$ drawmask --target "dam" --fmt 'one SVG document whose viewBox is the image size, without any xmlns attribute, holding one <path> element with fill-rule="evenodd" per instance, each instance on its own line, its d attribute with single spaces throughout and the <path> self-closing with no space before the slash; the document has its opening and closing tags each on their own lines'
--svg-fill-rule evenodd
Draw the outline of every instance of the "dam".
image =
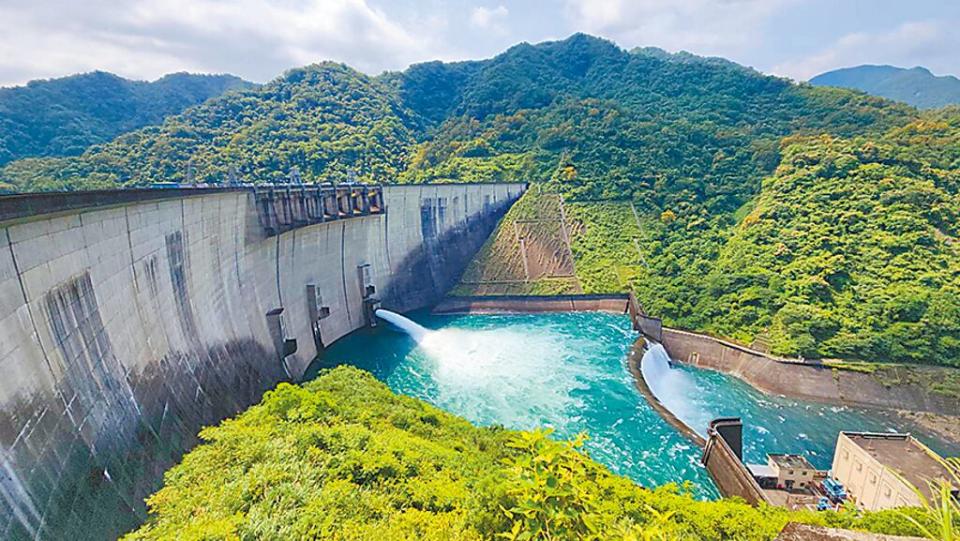
<svg viewBox="0 0 960 541">
<path fill-rule="evenodd" d="M 370 323 L 378 306 L 404 312 L 435 303 L 452 285 L 526 184 L 474 184 L 126 190 L 9 196 L 0 198 L 0 391 L 0 539 L 114 539 L 146 518 L 145 497 L 159 487 L 163 472 L 198 442 L 197 431 L 245 409 L 279 381 L 300 379 L 309 364 L 335 340 Z"/>
<path fill-rule="evenodd" d="M 345 363 L 368 371 L 399 394 L 418 398 L 480 426 L 496 426 L 520 430 L 551 428 L 553 438 L 568 440 L 587 433 L 583 448 L 595 461 L 645 487 L 687 482 L 694 497 L 711 500 L 722 495 L 711 471 L 701 461 L 709 424 L 715 419 L 734 415 L 743 419 L 742 459 L 761 464 L 769 453 L 799 453 L 819 469 L 829 469 L 839 431 L 909 432 L 944 456 L 955 456 L 960 447 L 893 413 L 769 396 L 731 375 L 672 361 L 662 345 L 648 343 L 643 355 L 641 379 L 672 415 L 701 436 L 699 445 L 671 423 L 643 395 L 632 372 L 640 334 L 627 314 L 609 298 L 600 305 L 595 297 L 585 309 L 551 310 L 546 299 L 531 300 L 525 312 L 518 299 L 509 299 L 509 310 L 492 311 L 492 302 L 452 314 L 449 308 L 462 308 L 465 302 L 447 297 L 439 307 L 400 315 L 378 310 L 385 323 L 375 328 L 364 328 L 337 342 L 307 371 L 306 380 L 322 369 Z"/>
</svg>

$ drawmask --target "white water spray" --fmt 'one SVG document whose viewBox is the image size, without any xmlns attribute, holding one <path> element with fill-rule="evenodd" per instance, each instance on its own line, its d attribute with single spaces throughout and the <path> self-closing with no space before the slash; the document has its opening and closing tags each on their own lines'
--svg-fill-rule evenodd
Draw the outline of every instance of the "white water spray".
<svg viewBox="0 0 960 541">
<path fill-rule="evenodd" d="M 649 346 L 641 361 L 641 371 L 644 379 L 654 396 L 678 418 L 701 435 L 705 434 L 707 425 L 713 417 L 709 411 L 705 408 L 698 394 L 698 388 L 696 382 L 686 373 L 671 366 L 671 359 L 662 345 L 654 343 Z"/>
<path fill-rule="evenodd" d="M 472 421 L 484 424 L 502 424 L 515 428 L 532 428 L 544 425 L 558 426 L 567 422 L 579 401 L 575 392 L 586 388 L 591 375 L 589 369 L 575 362 L 569 348 L 575 341 L 545 326 L 500 328 L 474 330 L 451 328 L 436 330 L 428 329 L 399 314 L 380 309 L 375 314 L 412 337 L 426 357 L 416 366 L 436 389 L 437 394 L 432 401 L 445 409 L 458 412 Z"/>
<path fill-rule="evenodd" d="M 376 309 L 375 315 L 407 333 L 418 343 L 422 342 L 429 330 L 411 320 L 399 314 L 383 309 Z"/>
</svg>

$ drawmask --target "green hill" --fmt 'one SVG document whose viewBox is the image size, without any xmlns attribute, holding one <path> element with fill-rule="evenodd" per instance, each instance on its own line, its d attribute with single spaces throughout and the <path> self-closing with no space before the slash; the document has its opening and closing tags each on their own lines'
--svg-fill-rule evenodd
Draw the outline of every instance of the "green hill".
<svg viewBox="0 0 960 541">
<path fill-rule="evenodd" d="M 833 136 L 795 136 L 783 139 L 780 166 L 763 183 L 759 193 L 734 212 L 717 216 L 685 212 L 640 212 L 632 201 L 568 201 L 565 207 L 578 282 L 587 293 L 633 289 L 648 312 L 662 316 L 668 325 L 710 332 L 749 344 L 761 335 L 778 355 L 873 361 L 940 364 L 960 367 L 960 229 L 960 109 L 941 111 L 883 134 L 845 138 Z M 485 250 L 470 264 L 475 276 L 487 268 L 505 268 L 509 250 L 503 255 Z M 526 194 L 527 206 L 533 205 L 539 190 Z M 549 284 L 522 286 L 533 291 Z"/>
<path fill-rule="evenodd" d="M 953 76 L 936 76 L 924 67 L 916 67 L 909 69 L 883 65 L 864 65 L 835 70 L 821 74 L 811 79 L 810 83 L 817 86 L 832 86 L 860 90 L 869 94 L 903 102 L 922 109 L 938 108 L 953 104 L 960 104 L 960 80 Z"/>
<path fill-rule="evenodd" d="M 784 144 L 783 159 L 776 173 L 767 180 L 753 210 L 740 222 L 707 279 L 707 290 L 699 305 L 706 327 L 723 334 L 749 339 L 758 332 L 768 332 L 775 351 L 782 354 L 912 362 L 937 362 L 960 366 L 960 247 L 957 242 L 960 201 L 960 119 L 959 115 L 942 119 L 922 121 L 881 136 L 844 139 L 825 137 L 788 139 Z"/>
<path fill-rule="evenodd" d="M 657 203 L 674 198 L 706 200 L 723 207 L 735 206 L 756 190 L 761 171 L 771 171 L 776 164 L 778 138 L 799 131 L 823 131 L 843 135 L 905 122 L 912 110 L 888 102 L 844 91 L 799 86 L 734 65 L 696 57 L 624 51 L 608 41 L 578 34 L 566 40 L 535 45 L 521 44 L 490 60 L 445 64 L 437 62 L 412 66 L 406 72 L 369 77 L 342 65 L 327 63 L 293 70 L 263 87 L 226 95 L 166 120 L 162 125 L 133 132 L 72 159 L 15 164 L 2 173 L 4 180 L 24 190 L 83 187 L 92 183 L 143 184 L 184 180 L 189 160 L 197 180 L 216 183 L 233 165 L 249 181 L 271 181 L 296 166 L 307 181 L 344 180 L 352 173 L 365 180 L 441 181 L 551 178 L 561 169 L 576 175 L 567 190 L 578 197 L 647 198 Z"/>
<path fill-rule="evenodd" d="M 396 395 L 366 372 L 342 366 L 301 387 L 284 384 L 266 394 L 263 401 L 236 418 L 200 432 L 205 442 L 186 455 L 180 464 L 166 473 L 164 487 L 148 499 L 150 519 L 125 540 L 172 539 L 375 539 L 468 540 L 491 539 L 772 539 L 788 520 L 898 534 L 918 533 L 899 510 L 875 513 L 793 512 L 766 506 L 754 508 L 741 501 L 699 502 L 671 485 L 648 491 L 611 472 L 577 451 L 577 444 L 552 441 L 545 432 L 515 432 L 498 427 L 480 428 L 418 400 Z M 918 510 L 904 511 L 924 523 L 929 520 Z"/>
<path fill-rule="evenodd" d="M 362 178 L 393 179 L 403 167 L 404 158 L 425 121 L 402 104 L 396 91 L 383 80 L 371 78 L 342 65 L 330 63 L 289 71 L 282 78 L 261 87 L 234 91 L 173 116 L 162 123 L 125 134 L 105 144 L 92 147 L 79 157 L 23 160 L 10 164 L 0 173 L 0 178 L 24 191 L 78 189 L 186 180 L 188 163 L 198 182 L 222 181 L 234 164 L 246 180 L 267 181 L 285 178 L 289 169 L 296 166 L 308 181 L 329 177 L 345 181 L 350 171 L 357 171 Z"/>
<path fill-rule="evenodd" d="M 160 122 L 166 117 L 232 89 L 250 87 L 249 83 L 231 75 L 197 75 L 182 73 L 168 75 L 153 82 L 131 81 L 105 72 L 95 72 L 56 79 L 33 81 L 22 87 L 0 88 L 0 165 L 24 157 L 79 155 L 91 145 L 107 142 L 122 133 Z"/>
<path fill-rule="evenodd" d="M 953 147 L 938 147 L 954 128 L 948 111 L 929 121 L 911 107 L 849 90 L 798 85 L 725 61 L 649 48 L 626 51 L 605 40 L 579 34 L 562 41 L 518 45 L 487 61 L 415 64 L 405 71 L 370 77 L 341 64 L 325 63 L 292 70 L 264 86 L 232 92 L 72 157 L 17 160 L 0 170 L 0 186 L 22 191 L 140 185 L 161 181 L 185 181 L 189 168 L 198 182 L 220 182 L 234 166 L 245 181 L 279 181 L 295 166 L 307 182 L 341 181 L 355 176 L 364 181 L 437 182 L 528 180 L 540 182 L 537 193 L 564 202 L 575 277 L 519 287 L 517 291 L 635 291 L 647 310 L 673 326 L 712 331 L 747 340 L 757 335 L 775 335 L 778 353 L 957 364 L 960 330 L 933 316 L 954 302 L 949 283 L 956 255 L 950 221 L 932 222 L 922 202 L 907 204 L 880 192 L 858 193 L 820 183 L 798 183 L 785 193 L 770 190 L 783 170 L 782 156 L 795 157 L 798 145 L 861 145 L 870 140 L 885 149 L 877 165 L 917 186 L 933 183 L 945 209 L 957 195 L 936 178 L 953 176 L 958 167 Z M 804 253 L 789 269 L 756 244 L 773 240 L 746 236 L 743 223 L 771 205 L 803 204 L 804 219 L 830 221 L 848 205 L 867 205 L 868 228 L 808 227 L 825 236 L 818 252 Z M 469 274 L 478 283 L 516 259 L 509 241 L 484 249 Z M 799 285 L 825 278 L 819 259 L 844 260 L 851 278 L 830 285 L 829 297 L 814 299 Z M 861 309 L 893 294 L 893 288 L 925 291 L 923 310 L 886 309 L 878 315 L 865 314 Z M 889 229 L 918 242 L 923 255 L 907 263 L 882 235 Z M 804 229 L 791 214 L 774 213 L 770 231 L 800 235 Z M 942 123 L 945 133 L 905 136 L 924 122 Z M 833 183 L 833 168 L 804 173 Z M 791 322 L 798 318 L 827 327 L 821 332 Z M 938 262 L 926 273 L 915 266 L 922 260 Z M 903 216 L 903 223 L 878 225 L 892 216 Z M 835 205 L 815 198 L 841 197 Z M 553 246 L 558 239 L 547 236 L 543 246 Z M 457 291 L 484 291 L 482 284 Z M 876 245 L 883 253 L 861 251 Z"/>
</svg>

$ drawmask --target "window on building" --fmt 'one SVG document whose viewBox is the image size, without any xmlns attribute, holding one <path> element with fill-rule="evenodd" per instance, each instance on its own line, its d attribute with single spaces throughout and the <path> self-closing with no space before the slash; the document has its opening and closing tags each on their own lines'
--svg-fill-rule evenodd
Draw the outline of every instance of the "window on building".
<svg viewBox="0 0 960 541">
<path fill-rule="evenodd" d="M 871 484 L 876 484 L 877 478 L 875 474 L 871 474 L 870 481 Z"/>
<path fill-rule="evenodd" d="M 849 451 L 845 450 L 844 449 L 842 457 L 844 461 L 849 459 Z"/>
<path fill-rule="evenodd" d="M 856 462 L 856 470 L 858 471 L 862 471 L 862 463 L 858 462 Z"/>
</svg>

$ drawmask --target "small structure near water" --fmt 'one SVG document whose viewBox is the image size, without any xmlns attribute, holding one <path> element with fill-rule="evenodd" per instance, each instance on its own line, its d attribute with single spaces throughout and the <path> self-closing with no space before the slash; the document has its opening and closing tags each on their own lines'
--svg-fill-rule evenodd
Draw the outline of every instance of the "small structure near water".
<svg viewBox="0 0 960 541">
<path fill-rule="evenodd" d="M 948 481 L 952 478 L 942 458 L 909 434 L 850 432 L 840 432 L 832 465 L 832 474 L 845 485 L 852 500 L 862 509 L 874 510 L 921 505 L 921 500 L 915 489 L 927 499 L 932 498 L 929 482 L 939 480 Z M 954 497 L 960 492 L 960 487 L 954 487 Z"/>
<path fill-rule="evenodd" d="M 747 464 L 747 467 L 761 486 L 761 488 L 783 490 L 806 489 L 812 485 L 819 472 L 803 455 L 790 454 L 767 454 L 768 461 L 766 465 Z"/>
<path fill-rule="evenodd" d="M 831 471 L 817 470 L 804 456 L 792 454 L 767 454 L 767 464 L 745 464 L 742 459 L 742 421 L 738 418 L 722 418 L 711 421 L 702 461 L 723 496 L 738 496 L 755 505 L 761 502 L 791 509 L 827 509 L 848 500 L 865 510 L 877 510 L 921 505 L 921 495 L 928 500 L 932 497 L 929 482 L 949 481 L 951 476 L 941 457 L 908 434 L 886 433 L 845 432 L 839 434 Z M 954 495 L 960 494 L 960 487 L 954 487 Z"/>
<path fill-rule="evenodd" d="M 767 464 L 744 464 L 742 454 L 742 421 L 738 418 L 720 418 L 711 422 L 708 431 L 708 438 L 702 457 L 702 461 L 723 496 L 738 496 L 755 505 L 762 503 L 793 509 L 817 509 L 823 496 L 819 490 L 818 481 L 827 477 L 828 472 L 816 470 L 803 456 L 791 454 L 767 454 Z"/>
</svg>

